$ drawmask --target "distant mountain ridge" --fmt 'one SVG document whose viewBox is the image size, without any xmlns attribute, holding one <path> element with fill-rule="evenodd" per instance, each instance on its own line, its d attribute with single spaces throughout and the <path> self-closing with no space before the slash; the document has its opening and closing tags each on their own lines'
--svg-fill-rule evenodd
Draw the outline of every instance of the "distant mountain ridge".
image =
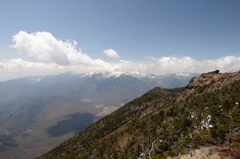
<svg viewBox="0 0 240 159">
<path fill-rule="evenodd" d="M 45 76 L 34 76 L 22 78 L 15 79 L 3 82 L 0 82 L 0 103 L 6 101 L 10 97 L 15 97 L 20 95 L 24 95 L 33 96 L 41 94 L 42 95 L 54 95 L 58 94 L 62 91 L 64 91 L 68 89 L 72 89 L 78 87 L 83 87 L 89 91 L 96 85 L 100 84 L 105 80 L 111 79 L 112 80 L 117 79 L 121 79 L 129 77 L 132 77 L 144 82 L 148 86 L 143 93 L 141 90 L 139 95 L 144 93 L 150 89 L 157 86 L 168 88 L 181 87 L 187 85 L 191 78 L 200 75 L 195 73 L 179 74 L 170 74 L 166 75 L 156 76 L 152 74 L 147 74 L 136 72 L 131 72 L 129 73 L 117 71 L 110 72 L 96 72 L 83 74 L 79 74 L 71 72 L 67 72 L 62 74 Z M 93 86 L 90 86 L 91 83 Z M 51 89 L 51 91 L 48 90 Z"/>
<path fill-rule="evenodd" d="M 147 74 L 136 72 L 132 72 L 128 73 L 119 71 L 113 71 L 111 72 L 97 72 L 82 74 L 72 72 L 68 72 L 56 75 L 44 76 L 35 76 L 16 79 L 3 82 L 0 82 L 0 158 L 4 158 L 7 156 L 13 156 L 18 154 L 18 159 L 22 158 L 26 159 L 26 157 L 32 158 L 52 148 L 102 117 L 114 111 L 135 98 L 140 96 L 156 86 L 169 87 L 187 85 L 191 78 L 198 74 L 171 74 L 164 76 L 158 76 L 151 74 Z M 88 121 L 81 119 L 80 121 L 78 115 L 85 117 Z M 26 151 L 31 148 L 31 152 Z M 13 150 L 15 154 L 10 153 Z M 29 142 L 24 142 L 26 140 Z"/>
</svg>

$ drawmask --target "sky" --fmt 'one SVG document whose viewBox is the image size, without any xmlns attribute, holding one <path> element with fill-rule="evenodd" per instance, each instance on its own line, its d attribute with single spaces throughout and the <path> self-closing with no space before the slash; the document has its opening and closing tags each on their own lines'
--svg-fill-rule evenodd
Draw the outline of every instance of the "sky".
<svg viewBox="0 0 240 159">
<path fill-rule="evenodd" d="M 212 71 L 217 69 L 223 72 L 227 72 L 238 71 L 240 67 L 240 0 L 234 0 L 149 0 L 73 0 L 69 1 L 65 0 L 0 0 L 0 81 L 4 81 L 20 77 L 40 75 L 51 75 L 71 71 L 81 73 L 118 70 L 126 72 L 136 71 L 144 73 L 150 73 L 158 75 L 169 73 L 185 72 L 191 72 L 200 73 Z"/>
</svg>

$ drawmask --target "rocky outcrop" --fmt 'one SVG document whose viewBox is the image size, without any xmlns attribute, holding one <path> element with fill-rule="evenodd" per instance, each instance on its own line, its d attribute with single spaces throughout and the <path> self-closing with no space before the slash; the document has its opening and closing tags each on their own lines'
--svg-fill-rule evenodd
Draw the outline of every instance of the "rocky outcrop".
<svg viewBox="0 0 240 159">
<path fill-rule="evenodd" d="M 235 81 L 240 80 L 240 73 L 239 71 L 230 73 L 219 73 L 219 70 L 218 70 L 210 72 L 201 74 L 199 77 L 193 77 L 190 81 L 190 82 L 185 88 L 183 93 L 184 97 L 186 97 L 194 91 L 194 90 L 199 89 L 200 92 L 203 93 L 207 92 L 212 91 L 215 89 L 218 89 L 231 83 Z M 200 91 L 203 90 L 205 91 Z"/>
<path fill-rule="evenodd" d="M 213 71 L 206 73 L 201 74 L 200 77 L 207 78 L 211 78 L 215 75 L 219 73 L 219 70 L 214 70 L 216 71 Z"/>
<path fill-rule="evenodd" d="M 193 77 L 190 81 L 189 85 L 186 86 L 187 89 L 191 89 L 202 85 L 208 84 L 213 76 L 217 75 L 221 75 L 219 72 L 219 70 L 214 70 L 216 71 L 213 71 L 206 73 L 201 74 L 199 77 Z"/>
</svg>

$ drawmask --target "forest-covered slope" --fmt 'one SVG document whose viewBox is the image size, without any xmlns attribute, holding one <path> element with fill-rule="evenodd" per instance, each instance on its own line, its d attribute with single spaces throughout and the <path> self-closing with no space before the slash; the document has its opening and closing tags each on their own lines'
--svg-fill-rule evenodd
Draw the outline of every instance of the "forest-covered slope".
<svg viewBox="0 0 240 159">
<path fill-rule="evenodd" d="M 183 88 L 165 89 L 157 87 L 140 97 L 134 100 L 107 116 L 99 120 L 75 136 L 69 139 L 57 147 L 39 157 L 39 158 L 132 158 L 165 158 L 169 156 L 174 156 L 185 154 L 196 148 L 214 145 L 221 145 L 230 151 L 235 153 L 226 154 L 237 158 L 240 148 L 240 92 L 240 72 L 222 74 L 215 71 L 204 74 L 191 80 L 188 86 Z"/>
</svg>

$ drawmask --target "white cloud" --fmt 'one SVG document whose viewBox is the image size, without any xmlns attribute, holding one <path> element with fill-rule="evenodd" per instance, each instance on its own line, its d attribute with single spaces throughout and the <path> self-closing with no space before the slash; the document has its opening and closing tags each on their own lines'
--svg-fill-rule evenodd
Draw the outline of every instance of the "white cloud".
<svg viewBox="0 0 240 159">
<path fill-rule="evenodd" d="M 82 73 L 100 71 L 110 71 L 114 69 L 119 69 L 119 68 L 116 64 L 106 63 L 103 60 L 97 59 L 96 62 L 97 65 L 92 66 L 90 65 L 81 64 L 75 65 L 68 65 L 66 66 L 60 65 L 53 63 L 48 63 L 48 64 L 40 62 L 29 62 L 22 59 L 12 59 L 8 60 L 4 60 L 0 61 L 0 72 L 1 76 L 0 77 L 0 81 L 7 80 L 15 78 L 30 76 L 43 75 L 55 74 L 62 73 L 68 71 L 72 71 Z"/>
<path fill-rule="evenodd" d="M 137 62 L 122 60 L 120 62 L 116 64 L 120 69 L 122 71 L 136 71 L 148 73 L 152 73 L 157 75 L 169 73 L 185 72 L 202 73 L 211 71 L 219 69 L 222 72 L 227 72 L 238 71 L 240 68 L 240 57 L 230 56 L 225 56 L 227 57 L 222 57 L 217 59 L 209 60 L 198 61 L 198 60 L 190 58 L 191 57 L 163 57 L 159 58 L 153 57 L 145 57 L 150 60 L 148 61 L 141 61 Z"/>
<path fill-rule="evenodd" d="M 88 72 L 109 71 L 117 69 L 121 71 L 135 71 L 147 73 L 152 73 L 157 75 L 161 74 L 181 72 L 196 72 L 200 73 L 207 72 L 218 69 L 222 72 L 230 72 L 239 70 L 240 66 L 240 57 L 230 56 L 225 56 L 227 57 L 222 57 L 218 59 L 212 60 L 208 60 L 198 61 L 189 57 L 179 57 L 181 58 L 174 57 L 148 58 L 152 60 L 146 61 L 142 61 L 136 62 L 124 60 L 121 60 L 117 63 L 107 63 L 100 59 L 95 60 L 96 65 L 93 66 L 91 65 L 80 64 L 76 65 L 69 65 L 65 66 L 52 63 L 47 64 L 39 62 L 31 62 L 25 61 L 21 59 L 16 59 L 6 60 L 0 61 L 0 75 L 1 73 L 0 81 L 20 77 L 39 75 L 56 74 L 68 71 L 72 71 L 82 73 Z"/>
<path fill-rule="evenodd" d="M 9 59 L 11 60 L 6 60 L 0 61 L 0 72 L 1 76 L 0 77 L 0 81 L 7 80 L 14 78 L 24 77 L 27 76 L 40 75 L 53 74 L 53 72 L 56 73 L 60 73 L 62 68 L 59 66 L 55 64 L 48 64 L 36 62 L 31 62 L 25 61 L 21 59 Z"/>
<path fill-rule="evenodd" d="M 208 60 L 198 61 L 189 57 L 179 57 L 181 58 L 173 57 L 163 57 L 159 58 L 151 57 L 146 57 L 151 60 L 152 64 L 147 69 L 147 71 L 154 70 L 153 73 L 160 74 L 168 73 L 181 72 L 197 72 L 201 73 L 210 71 L 218 69 L 222 72 L 226 72 L 237 71 L 240 67 L 240 57 L 230 56 L 225 56 L 227 57 L 222 57 L 218 59 L 212 60 Z"/>
<path fill-rule="evenodd" d="M 112 49 L 106 49 L 108 50 L 104 50 L 104 54 L 109 57 L 117 59 L 121 57 L 117 54 L 117 52 Z"/>
<path fill-rule="evenodd" d="M 64 42 L 53 37 L 51 33 L 45 32 L 39 32 L 31 34 L 29 34 L 23 31 L 20 31 L 19 33 L 13 36 L 13 41 L 16 44 L 11 47 L 18 49 L 20 53 L 28 55 L 37 58 L 41 60 L 49 61 L 62 65 L 66 65 L 70 64 L 70 62 L 67 56 L 67 50 L 71 48 L 73 44 L 70 42 Z"/>
<path fill-rule="evenodd" d="M 56 39 L 51 33 L 45 32 L 38 32 L 30 34 L 27 33 L 23 31 L 20 31 L 19 33 L 13 36 L 13 42 L 15 42 L 15 44 L 11 47 L 18 49 L 21 54 L 25 54 L 29 56 L 34 57 L 40 60 L 46 61 L 58 64 L 59 65 L 77 65 L 82 64 L 88 66 L 95 66 L 99 65 L 99 60 L 95 60 L 89 57 L 87 54 L 82 54 L 81 49 L 77 50 L 76 47 L 78 45 L 76 41 L 72 40 L 66 40 L 68 41 L 64 42 L 61 40 Z M 108 64 L 102 61 L 101 60 L 101 64 L 106 65 Z"/>
<path fill-rule="evenodd" d="M 216 59 L 206 60 L 199 61 L 190 57 L 146 57 L 147 60 L 138 61 L 120 60 L 117 62 L 106 62 L 101 59 L 93 59 L 86 54 L 82 53 L 81 49 L 77 50 L 77 42 L 73 40 L 68 40 L 64 42 L 53 37 L 52 34 L 45 32 L 40 32 L 29 34 L 21 30 L 19 33 L 13 36 L 13 42 L 15 43 L 12 47 L 17 49 L 21 53 L 39 59 L 41 62 L 31 62 L 19 58 L 13 59 L 0 59 L 0 81 L 15 78 L 28 76 L 41 75 L 56 74 L 68 71 L 72 71 L 82 73 L 104 71 L 109 71 L 117 69 L 120 71 L 136 71 L 146 73 L 152 73 L 157 75 L 161 74 L 181 72 L 196 72 L 200 73 L 207 72 L 218 69 L 222 72 L 230 72 L 240 70 L 240 57 L 231 56 L 227 56 Z M 118 54 L 113 49 L 104 50 L 105 55 L 115 58 L 119 58 Z"/>
</svg>

